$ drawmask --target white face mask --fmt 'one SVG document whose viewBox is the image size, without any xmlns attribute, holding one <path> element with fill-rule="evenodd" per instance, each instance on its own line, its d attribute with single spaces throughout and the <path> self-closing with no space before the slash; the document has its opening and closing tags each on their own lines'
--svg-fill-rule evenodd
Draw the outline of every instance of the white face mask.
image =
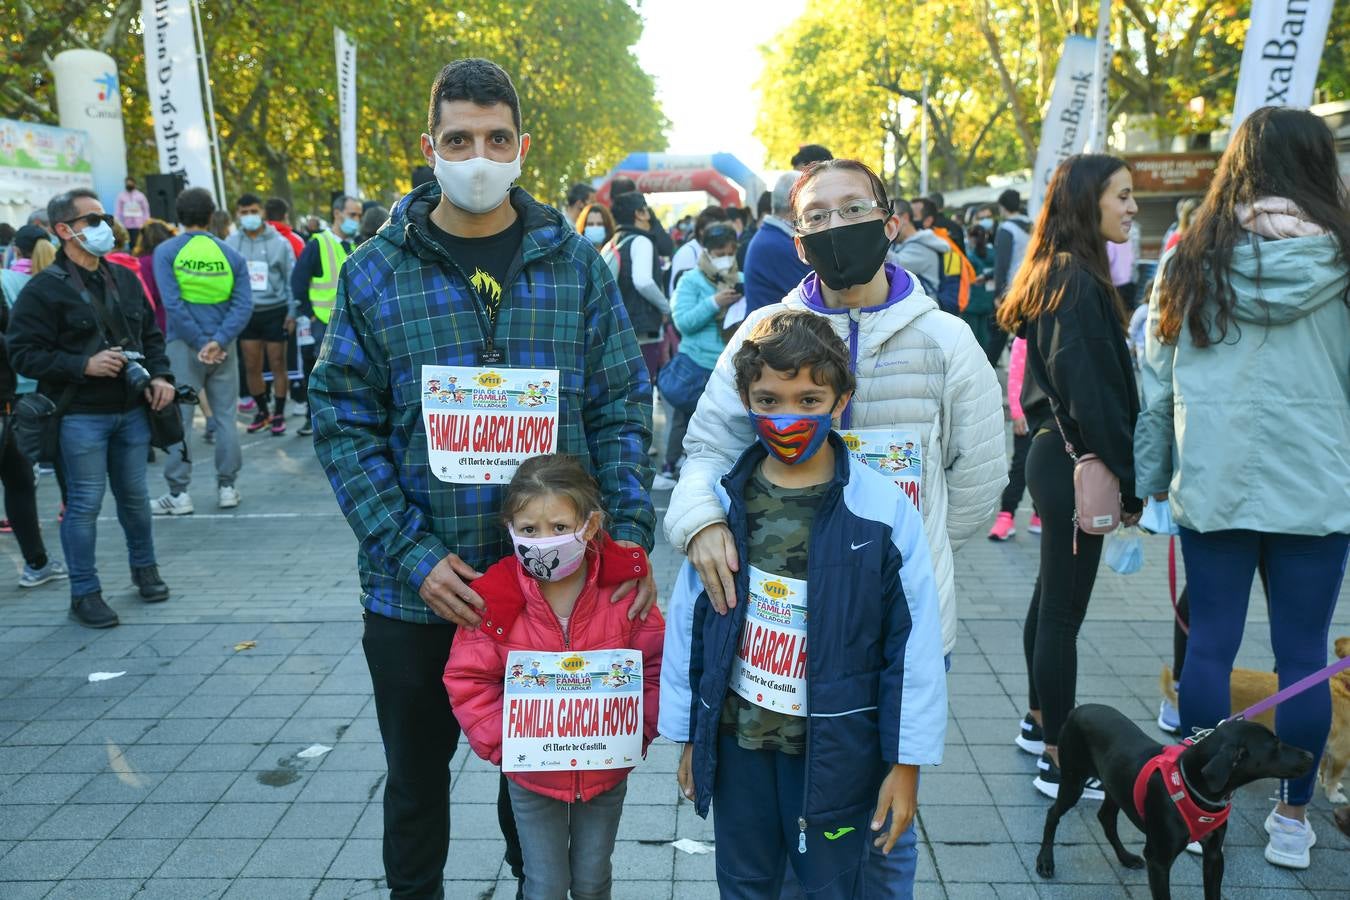
<svg viewBox="0 0 1350 900">
<path fill-rule="evenodd" d="M 521 162 L 519 154 L 512 162 L 503 163 L 480 157 L 452 162 L 445 160 L 433 151 L 435 176 L 445 196 L 456 206 L 470 213 L 483 214 L 493 211 L 505 201 L 511 186 L 521 174 Z"/>
<path fill-rule="evenodd" d="M 712 265 L 717 271 L 722 272 L 728 271 L 734 266 L 735 262 L 734 256 L 726 256 L 722 257 L 715 257 L 711 258 Z"/>
<path fill-rule="evenodd" d="M 76 239 L 83 249 L 92 255 L 98 257 L 102 257 L 113 250 L 115 245 L 115 236 L 110 226 L 105 222 L 101 222 L 93 227 L 87 227 L 81 231 L 76 233 Z"/>
<path fill-rule="evenodd" d="M 584 236 L 594 245 L 598 246 L 604 243 L 606 236 L 606 228 L 602 225 L 589 225 L 584 227 Z"/>
</svg>

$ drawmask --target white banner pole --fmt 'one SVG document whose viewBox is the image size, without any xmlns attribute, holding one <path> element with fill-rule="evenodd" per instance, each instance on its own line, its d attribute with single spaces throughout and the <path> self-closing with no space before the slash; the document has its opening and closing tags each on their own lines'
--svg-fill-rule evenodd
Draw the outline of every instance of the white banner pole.
<svg viewBox="0 0 1350 900">
<path fill-rule="evenodd" d="M 214 164 L 214 186 L 217 208 L 224 209 L 227 203 L 223 173 L 223 162 L 220 151 L 218 135 L 214 113 L 209 67 L 205 52 L 204 37 L 201 25 L 199 0 L 192 0 L 192 11 L 195 29 L 195 36 L 201 76 L 206 104 L 207 121 L 211 140 L 211 145 Z"/>
<path fill-rule="evenodd" d="M 1113 54 L 1113 47 L 1109 44 L 1112 0 L 1100 0 L 1098 25 L 1096 35 L 1096 58 L 1092 128 L 1086 148 L 1087 152 L 1100 153 L 1107 153 L 1107 137 L 1109 108 L 1108 101 L 1108 89 L 1110 65 Z"/>
<path fill-rule="evenodd" d="M 356 125 L 356 46 L 340 28 L 334 27 L 334 35 L 336 59 L 341 156 L 345 194 L 352 197 L 359 196 L 357 169 Z"/>
</svg>

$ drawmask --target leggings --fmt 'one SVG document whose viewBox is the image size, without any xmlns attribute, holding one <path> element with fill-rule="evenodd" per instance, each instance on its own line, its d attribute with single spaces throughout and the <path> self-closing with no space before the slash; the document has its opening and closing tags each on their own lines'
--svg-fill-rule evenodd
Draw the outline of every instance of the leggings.
<svg viewBox="0 0 1350 900">
<path fill-rule="evenodd" d="M 1009 481 L 1002 495 L 1000 510 L 1014 515 L 1026 489 L 1026 461 L 1037 427 L 1034 423 L 1029 423 L 1027 434 L 1019 436 L 1013 435 L 1013 454 L 1008 473 Z M 1039 513 L 1033 501 L 1033 515 Z"/>
<path fill-rule="evenodd" d="M 1183 587 L 1178 597 L 1173 626 L 1173 649 L 1174 655 L 1172 672 L 1173 682 L 1180 682 L 1183 671 L 1188 640 L 1187 632 L 1182 629 L 1183 622 L 1189 629 L 1189 600 L 1188 589 Z M 1269 616 L 1270 604 L 1269 585 L 1265 561 L 1261 560 L 1258 564 L 1257 571 L 1262 585 L 1266 603 L 1267 612 Z"/>
<path fill-rule="evenodd" d="M 47 564 L 47 555 L 40 529 L 36 503 L 36 486 L 32 465 L 19 449 L 17 441 L 9 430 L 10 424 L 0 414 L 0 481 L 3 485 L 5 514 L 10 523 L 21 553 L 28 566 L 39 569 Z"/>
<path fill-rule="evenodd" d="M 1057 434 L 1043 431 L 1035 436 L 1027 456 L 1026 477 L 1029 490 L 1042 519 L 1039 573 L 1025 622 L 1023 638 L 1028 675 L 1030 709 L 1041 709 L 1045 743 L 1057 747 L 1059 731 L 1075 703 L 1077 657 L 1076 639 L 1088 607 L 1102 550 L 1103 537 L 1079 532 L 1074 554 L 1074 509 L 1073 464 Z"/>
<path fill-rule="evenodd" d="M 1242 640 L 1252 579 L 1259 561 L 1264 561 L 1268 576 L 1270 635 L 1281 689 L 1326 665 L 1328 634 L 1345 571 L 1350 534 L 1314 536 L 1271 534 L 1248 530 L 1226 530 L 1203 533 L 1181 528 L 1189 597 L 1191 631 L 1180 695 L 1180 711 L 1184 734 L 1195 728 L 1210 728 L 1231 713 L 1230 675 Z M 1330 690 L 1325 682 L 1278 705 L 1275 716 L 1276 731 L 1282 740 L 1315 754 L 1314 765 L 1305 777 L 1281 783 L 1281 800 L 1299 807 L 1311 801 L 1320 756 L 1331 728 Z"/>
</svg>

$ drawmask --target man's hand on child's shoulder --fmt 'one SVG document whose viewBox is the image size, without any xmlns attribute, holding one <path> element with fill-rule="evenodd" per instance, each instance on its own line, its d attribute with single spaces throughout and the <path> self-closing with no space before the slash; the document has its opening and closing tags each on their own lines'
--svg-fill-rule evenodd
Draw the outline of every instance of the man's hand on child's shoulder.
<svg viewBox="0 0 1350 900">
<path fill-rule="evenodd" d="M 882 783 L 878 796 L 877 807 L 871 822 L 871 831 L 879 832 L 890 814 L 890 823 L 888 831 L 874 840 L 874 845 L 882 850 L 883 854 L 888 854 L 911 823 L 916 812 L 917 802 L 918 767 L 914 765 L 894 764 Z"/>
</svg>

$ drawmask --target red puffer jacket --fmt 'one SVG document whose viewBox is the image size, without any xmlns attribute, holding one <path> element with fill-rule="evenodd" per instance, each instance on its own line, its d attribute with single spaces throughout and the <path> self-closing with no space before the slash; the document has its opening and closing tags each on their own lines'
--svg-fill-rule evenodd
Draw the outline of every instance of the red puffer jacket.
<svg viewBox="0 0 1350 900">
<path fill-rule="evenodd" d="M 615 588 L 629 579 L 645 577 L 649 569 L 645 552 L 638 548 L 620 546 L 603 533 L 589 546 L 587 579 L 570 618 L 569 639 L 565 641 L 559 621 L 532 578 L 526 574 L 514 555 L 495 564 L 471 585 L 488 605 L 479 629 L 458 629 L 444 675 L 453 711 L 476 754 L 498 766 L 502 756 L 502 717 L 507 654 L 514 649 L 559 652 L 570 650 L 634 649 L 643 653 L 643 753 L 657 734 L 661 658 L 664 639 L 664 620 L 654 606 L 645 621 L 626 617 L 632 601 L 611 603 Z M 587 801 L 624 781 L 630 768 L 611 770 L 507 773 L 507 777 L 530 791 L 567 802 Z"/>
</svg>

